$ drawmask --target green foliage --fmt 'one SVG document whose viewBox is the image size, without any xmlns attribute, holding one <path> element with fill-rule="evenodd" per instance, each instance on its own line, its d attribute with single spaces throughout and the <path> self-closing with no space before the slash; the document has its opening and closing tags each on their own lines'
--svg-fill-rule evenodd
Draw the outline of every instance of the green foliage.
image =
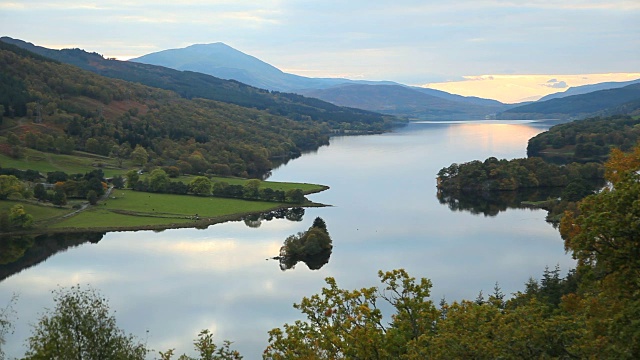
<svg viewBox="0 0 640 360">
<path fill-rule="evenodd" d="M 161 193 L 166 191 L 169 185 L 170 180 L 168 176 L 164 170 L 160 169 L 154 169 L 150 174 L 145 180 L 148 184 L 148 191 Z"/>
<path fill-rule="evenodd" d="M 137 170 L 130 170 L 125 174 L 127 186 L 130 188 L 133 188 L 135 184 L 139 181 L 139 175 Z"/>
<path fill-rule="evenodd" d="M 563 187 L 572 181 L 604 179 L 604 169 L 602 165 L 593 163 L 583 164 L 573 163 L 566 166 L 560 166 L 546 163 L 540 158 L 530 158 L 507 160 L 501 160 L 491 157 L 482 162 L 477 160 L 461 164 L 453 164 L 448 167 L 442 168 L 438 173 L 438 189 L 444 191 L 456 191 L 471 192 L 494 191 L 515 190 L 525 188 L 550 187 Z"/>
<path fill-rule="evenodd" d="M 194 347 L 200 356 L 196 357 L 190 357 L 184 354 L 179 357 L 178 360 L 239 360 L 243 358 L 238 352 L 230 348 L 231 342 L 225 340 L 221 346 L 216 345 L 213 340 L 213 334 L 208 330 L 202 330 L 194 342 Z M 174 354 L 174 349 L 171 349 L 165 352 L 159 352 L 161 360 L 171 360 Z"/>
<path fill-rule="evenodd" d="M 32 228 L 33 224 L 33 217 L 25 212 L 24 206 L 20 204 L 15 204 L 11 209 L 9 213 L 9 220 L 11 229 L 15 229 L 19 230 Z"/>
<path fill-rule="evenodd" d="M 290 236 L 285 239 L 284 243 L 280 250 L 280 264 L 283 271 L 294 267 L 300 261 L 305 262 L 310 269 L 317 270 L 327 263 L 330 257 L 333 247 L 331 238 L 327 230 L 325 222 L 322 218 L 318 217 L 314 221 L 313 225 L 306 231 Z"/>
<path fill-rule="evenodd" d="M 258 199 L 260 196 L 260 189 L 261 181 L 257 179 L 253 179 L 248 181 L 247 181 L 243 187 L 243 196 L 244 198 L 253 199 Z"/>
<path fill-rule="evenodd" d="M 11 195 L 17 194 L 20 195 L 24 193 L 26 189 L 24 185 L 16 176 L 12 175 L 0 175 L 0 200 L 5 200 Z"/>
<path fill-rule="evenodd" d="M 212 188 L 212 183 L 210 179 L 204 176 L 197 176 L 191 181 L 189 185 L 189 189 L 193 194 L 205 196 L 211 194 Z"/>
<path fill-rule="evenodd" d="M 606 159 L 612 147 L 618 147 L 625 151 L 627 151 L 640 140 L 640 119 L 624 116 L 614 116 L 602 118 L 598 117 L 557 125 L 544 132 L 537 135 L 529 140 L 527 150 L 528 157 L 542 157 L 552 159 L 558 162 L 567 163 L 575 161 L 596 161 L 601 162 Z"/>
<path fill-rule="evenodd" d="M 147 163 L 148 159 L 149 156 L 147 151 L 141 145 L 137 145 L 136 147 L 131 154 L 131 158 L 134 163 L 142 167 L 143 166 Z"/>
<path fill-rule="evenodd" d="M 98 196 L 96 192 L 97 191 L 91 190 L 87 192 L 87 199 L 91 205 L 96 205 L 98 200 Z"/>
<path fill-rule="evenodd" d="M 59 206 L 63 206 L 67 204 L 67 197 L 64 190 L 60 189 L 56 189 L 54 193 L 52 200 L 52 204 Z"/>
<path fill-rule="evenodd" d="M 116 319 L 110 312 L 107 300 L 91 288 L 85 289 L 78 286 L 67 289 L 60 289 L 54 292 L 55 308 L 43 316 L 33 328 L 27 345 L 28 349 L 25 356 L 25 360 L 50 359 L 83 359 L 87 360 L 96 359 L 145 359 L 148 352 L 145 345 L 136 340 L 132 335 L 125 335 L 123 331 L 117 327 Z"/>
<path fill-rule="evenodd" d="M 304 194 L 302 190 L 300 189 L 291 189 L 286 192 L 286 201 L 291 203 L 300 204 L 304 202 L 305 200 Z"/>
<path fill-rule="evenodd" d="M 292 359 L 296 358 L 317 359 L 352 359 L 399 358 L 407 354 L 408 345 L 423 335 L 430 336 L 438 313 L 435 307 L 427 298 L 432 284 L 424 278 L 417 282 L 403 270 L 395 270 L 387 273 L 380 272 L 379 276 L 384 286 L 383 291 L 373 287 L 351 291 L 339 289 L 333 278 L 326 278 L 327 287 L 323 288 L 321 294 L 302 299 L 301 303 L 293 305 L 307 317 L 307 321 L 297 321 L 293 324 L 285 324 L 283 329 L 274 329 L 269 332 L 269 344 L 264 354 L 264 359 Z M 380 302 L 385 302 L 397 310 L 390 324 L 384 325 Z"/>
</svg>

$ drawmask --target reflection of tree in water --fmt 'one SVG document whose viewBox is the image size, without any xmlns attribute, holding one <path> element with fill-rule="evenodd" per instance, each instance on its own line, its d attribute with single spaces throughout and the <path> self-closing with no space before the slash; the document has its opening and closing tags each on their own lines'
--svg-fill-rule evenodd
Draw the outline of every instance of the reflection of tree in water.
<svg viewBox="0 0 640 360">
<path fill-rule="evenodd" d="M 274 219 L 285 219 L 292 221 L 298 222 L 302 221 L 305 213 L 305 209 L 300 207 L 294 207 L 296 208 L 284 209 L 279 209 L 265 213 L 246 216 L 243 220 L 244 220 L 245 225 L 251 228 L 259 228 L 263 221 L 270 221 Z"/>
<path fill-rule="evenodd" d="M 555 226 L 565 210 L 575 207 L 575 203 L 603 186 L 603 182 L 599 180 L 588 181 L 583 179 L 572 180 L 566 187 L 550 187 L 528 188 L 511 191 L 487 191 L 471 192 L 439 190 L 437 196 L 440 203 L 449 207 L 453 211 L 467 211 L 473 214 L 482 214 L 486 216 L 495 216 L 499 213 L 511 209 L 540 208 L 548 211 L 546 220 Z"/>
<path fill-rule="evenodd" d="M 562 188 L 537 188 L 535 189 L 523 189 L 515 191 L 497 191 L 475 192 L 470 193 L 458 191 L 453 192 L 445 191 L 438 191 L 437 196 L 440 203 L 448 206 L 451 211 L 467 211 L 473 214 L 481 214 L 492 217 L 508 209 L 522 209 L 531 207 L 522 204 L 523 201 L 535 202 L 558 198 L 562 192 Z"/>
<path fill-rule="evenodd" d="M 25 269 L 44 261 L 54 254 L 67 249 L 87 242 L 96 243 L 100 241 L 105 234 L 104 232 L 99 233 L 93 232 L 76 232 L 72 233 L 62 233 L 34 235 L 6 236 L 0 236 L 0 281 L 1 281 Z"/>
<path fill-rule="evenodd" d="M 294 268 L 296 264 L 300 261 L 304 262 L 310 270 L 317 270 L 327 264 L 332 252 L 332 240 L 327 230 L 325 222 L 322 218 L 318 217 L 314 221 L 313 225 L 305 232 L 301 232 L 297 234 L 289 236 L 285 241 L 280 250 L 280 256 L 276 257 L 279 261 L 281 270 L 283 271 Z"/>
</svg>

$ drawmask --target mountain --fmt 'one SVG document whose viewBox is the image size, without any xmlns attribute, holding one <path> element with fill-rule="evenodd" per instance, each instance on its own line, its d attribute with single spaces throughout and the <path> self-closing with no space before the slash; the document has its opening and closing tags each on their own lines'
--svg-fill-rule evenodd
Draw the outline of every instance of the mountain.
<svg viewBox="0 0 640 360">
<path fill-rule="evenodd" d="M 483 119 L 487 116 L 506 109 L 508 107 L 496 101 L 483 99 L 469 99 L 467 103 L 462 102 L 464 97 L 434 90 L 396 85 L 376 85 L 347 84 L 325 89 L 301 91 L 305 95 L 318 98 L 338 105 L 359 108 L 404 117 L 415 120 L 435 120 L 466 119 L 470 118 Z"/>
<path fill-rule="evenodd" d="M 424 120 L 441 119 L 484 118 L 510 107 L 494 100 L 454 95 L 442 91 L 417 87 L 411 87 L 388 81 L 384 82 L 360 81 L 345 79 L 311 78 L 285 73 L 273 66 L 222 43 L 192 45 L 186 48 L 165 50 L 140 57 L 130 61 L 169 67 L 178 70 L 196 71 L 227 79 L 232 79 L 258 87 L 278 91 L 289 91 L 321 99 L 338 105 L 382 112 L 386 114 Z M 362 90 L 359 94 L 350 94 L 348 99 L 342 97 L 351 92 L 356 92 Z M 373 90 L 372 85 L 384 87 Z M 380 100 L 384 100 L 384 104 L 379 104 Z"/>
<path fill-rule="evenodd" d="M 180 49 L 171 49 L 149 54 L 129 60 L 135 62 L 168 67 L 174 69 L 198 72 L 224 79 L 232 79 L 256 87 L 270 90 L 292 92 L 302 89 L 319 89 L 354 81 L 338 78 L 311 78 L 283 72 L 275 67 L 252 56 L 239 51 L 221 42 L 209 44 L 196 44 Z"/>
<path fill-rule="evenodd" d="M 0 41 L 18 46 L 31 52 L 105 76 L 139 83 L 176 92 L 187 99 L 204 98 L 267 111 L 272 114 L 283 116 L 298 121 L 306 119 L 324 123 L 331 123 L 333 127 L 346 130 L 353 129 L 368 131 L 378 131 L 389 129 L 398 119 L 364 110 L 342 107 L 316 99 L 290 93 L 273 92 L 257 88 L 235 81 L 225 80 L 197 72 L 176 70 L 165 67 L 127 61 L 119 61 L 111 59 L 105 59 L 99 54 L 86 52 L 79 49 L 71 49 L 55 50 L 42 47 L 20 40 L 2 36 Z"/>
<path fill-rule="evenodd" d="M 544 101 L 540 101 L 521 106 L 515 107 L 498 114 L 498 118 L 503 119 L 540 119 L 544 118 L 577 119 L 596 116 L 606 116 L 626 114 L 632 114 L 636 112 L 640 109 L 640 83 L 635 83 L 624 87 L 591 92 L 586 94 L 576 95 Z"/>
<path fill-rule="evenodd" d="M 575 95 L 579 95 L 601 90 L 605 90 L 623 87 L 629 85 L 633 84 L 640 83 L 640 78 L 635 80 L 628 81 L 622 82 L 606 82 L 594 84 L 571 87 L 564 91 L 547 95 L 539 99 L 538 101 L 543 101 Z"/>
<path fill-rule="evenodd" d="M 77 150 L 94 154 L 128 159 L 134 148 L 143 147 L 148 154 L 148 162 L 154 166 L 174 166 L 187 174 L 209 173 L 223 175 L 260 177 L 272 168 L 271 160 L 295 156 L 306 150 L 314 150 L 327 143 L 330 130 L 328 123 L 303 118 L 296 120 L 268 112 L 201 98 L 188 100 L 174 92 L 102 76 L 42 56 L 10 44 L 0 41 L 0 122 L 3 126 L 2 135 L 9 136 L 8 131 L 14 132 L 21 145 L 44 152 L 71 154 Z M 6 156 L 21 156 L 5 143 L 0 149 Z"/>
</svg>

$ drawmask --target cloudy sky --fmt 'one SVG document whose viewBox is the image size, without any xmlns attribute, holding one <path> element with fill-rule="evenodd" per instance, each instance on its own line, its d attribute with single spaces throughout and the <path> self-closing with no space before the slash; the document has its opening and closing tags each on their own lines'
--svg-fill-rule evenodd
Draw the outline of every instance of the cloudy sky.
<svg viewBox="0 0 640 360">
<path fill-rule="evenodd" d="M 196 43 L 223 42 L 239 50 L 257 57 L 285 71 L 312 77 L 346 77 L 354 79 L 391 80 L 414 85 L 426 85 L 464 92 L 481 92 L 491 88 L 503 89 L 490 96 L 506 98 L 537 96 L 584 83 L 596 82 L 593 74 L 611 74 L 597 79 L 625 80 L 640 77 L 640 0 L 533 0 L 527 1 L 479 0 L 398 0 L 394 1 L 362 0 L 336 1 L 275 0 L 245 1 L 156 0 L 120 1 L 21 0 L 17 1 L 0 1 L 0 34 L 52 48 L 76 47 L 123 59 L 134 57 L 165 49 L 183 47 Z M 490 79 L 505 81 L 495 82 L 479 86 L 478 79 Z M 542 75 L 533 80 L 521 75 Z M 511 88 L 507 83 L 522 84 Z"/>
</svg>

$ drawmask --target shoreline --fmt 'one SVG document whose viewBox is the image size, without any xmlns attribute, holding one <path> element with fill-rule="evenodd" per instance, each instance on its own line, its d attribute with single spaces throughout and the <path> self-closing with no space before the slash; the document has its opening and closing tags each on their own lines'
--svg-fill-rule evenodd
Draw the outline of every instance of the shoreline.
<svg viewBox="0 0 640 360">
<path fill-rule="evenodd" d="M 200 229 L 204 229 L 212 225 L 234 221 L 242 221 L 246 216 L 258 215 L 277 210 L 299 208 L 329 207 L 333 205 L 330 205 L 308 201 L 301 204 L 281 204 L 265 210 L 244 212 L 212 217 L 204 217 L 194 221 L 149 225 L 123 226 L 80 227 L 52 228 L 48 227 L 19 231 L 0 233 L 0 237 L 9 236 L 32 235 L 67 233 L 94 232 L 113 232 L 158 230 L 162 231 L 170 229 L 193 228 Z M 321 189 L 312 190 L 304 193 L 304 196 L 321 192 L 331 188 L 325 185 L 320 185 Z M 157 216 L 148 216 L 132 214 L 127 214 L 129 216 L 152 217 L 157 218 Z M 97 205 L 87 206 L 85 210 L 91 209 Z M 80 214 L 76 211 L 72 216 Z"/>
</svg>

